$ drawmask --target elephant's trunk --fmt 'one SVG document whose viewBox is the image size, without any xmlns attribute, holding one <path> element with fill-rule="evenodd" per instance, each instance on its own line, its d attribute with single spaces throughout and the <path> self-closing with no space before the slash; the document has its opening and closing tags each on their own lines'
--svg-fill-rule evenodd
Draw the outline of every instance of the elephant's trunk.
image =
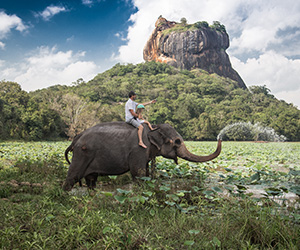
<svg viewBox="0 0 300 250">
<path fill-rule="evenodd" d="M 76 181 L 70 180 L 67 179 L 67 181 L 66 179 L 62 186 L 63 190 L 68 191 L 70 191 L 72 188 L 75 182 Z"/>
<path fill-rule="evenodd" d="M 190 153 L 183 142 L 180 146 L 179 146 L 177 150 L 177 154 L 180 158 L 193 162 L 204 162 L 209 161 L 215 158 L 220 154 L 221 150 L 221 139 L 220 141 L 219 139 L 217 148 L 215 152 L 207 156 L 200 156 Z"/>
</svg>

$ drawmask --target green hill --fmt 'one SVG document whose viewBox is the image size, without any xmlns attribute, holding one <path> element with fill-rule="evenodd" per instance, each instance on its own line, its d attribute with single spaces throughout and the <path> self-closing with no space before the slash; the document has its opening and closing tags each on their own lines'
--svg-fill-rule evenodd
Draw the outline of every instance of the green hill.
<svg viewBox="0 0 300 250">
<path fill-rule="evenodd" d="M 149 121 L 154 124 L 169 122 L 187 140 L 215 140 L 220 130 L 229 124 L 240 121 L 245 122 L 260 123 L 264 126 L 272 127 L 277 133 L 285 136 L 291 141 L 300 141 L 300 110 L 291 104 L 276 99 L 265 86 L 254 86 L 247 90 L 239 89 L 236 83 L 230 79 L 221 77 L 215 74 L 210 75 L 205 71 L 198 69 L 189 71 L 185 70 L 179 70 L 165 64 L 150 62 L 133 65 L 117 65 L 103 73 L 99 74 L 89 82 L 85 82 L 80 79 L 70 87 L 59 85 L 28 93 L 22 90 L 18 84 L 4 81 L 0 82 L 0 111 L 5 114 L 0 119 L 0 139 L 7 139 L 13 138 L 20 139 L 48 139 L 60 137 L 72 137 L 84 129 L 100 122 L 124 120 L 124 105 L 128 98 L 128 92 L 133 89 L 137 94 L 137 101 L 143 102 L 152 99 L 157 99 L 157 103 L 147 107 L 146 114 Z"/>
</svg>

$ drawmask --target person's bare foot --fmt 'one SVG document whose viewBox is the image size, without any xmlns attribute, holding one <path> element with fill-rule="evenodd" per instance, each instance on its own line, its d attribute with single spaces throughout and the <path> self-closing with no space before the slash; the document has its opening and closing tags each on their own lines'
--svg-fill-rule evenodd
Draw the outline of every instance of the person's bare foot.
<svg viewBox="0 0 300 250">
<path fill-rule="evenodd" d="M 148 147 L 142 142 L 140 142 L 139 145 L 140 146 L 146 149 Z"/>
</svg>

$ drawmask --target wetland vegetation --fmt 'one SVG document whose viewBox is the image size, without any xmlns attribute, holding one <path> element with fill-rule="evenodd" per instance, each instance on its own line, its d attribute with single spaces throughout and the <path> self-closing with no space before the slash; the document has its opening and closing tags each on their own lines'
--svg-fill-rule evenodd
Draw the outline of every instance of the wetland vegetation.
<svg viewBox="0 0 300 250">
<path fill-rule="evenodd" d="M 64 192 L 61 187 L 68 168 L 63 155 L 64 150 L 70 143 L 66 142 L 0 142 L 0 216 L 2 220 L 0 227 L 0 249 L 7 249 L 121 249 L 269 249 L 296 249 L 300 244 L 299 238 L 300 228 L 299 201 L 300 143 L 265 143 L 243 142 L 223 142 L 222 154 L 213 161 L 197 165 L 180 159 L 178 166 L 172 161 L 162 158 L 157 158 L 156 175 L 154 179 L 145 177 L 133 183 L 129 174 L 99 178 L 96 189 L 91 191 L 84 187 L 75 186 L 71 192 Z M 191 152 L 203 155 L 215 150 L 215 142 L 188 142 L 187 146 Z"/>
</svg>

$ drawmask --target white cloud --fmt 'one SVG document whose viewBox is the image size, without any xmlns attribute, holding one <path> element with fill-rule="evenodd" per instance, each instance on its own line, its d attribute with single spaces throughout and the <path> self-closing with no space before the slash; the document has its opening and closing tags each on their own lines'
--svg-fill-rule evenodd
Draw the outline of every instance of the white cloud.
<svg viewBox="0 0 300 250">
<path fill-rule="evenodd" d="M 43 88 L 57 84 L 70 84 L 80 78 L 87 80 L 92 79 L 99 71 L 99 69 L 94 62 L 81 60 L 81 58 L 85 56 L 85 52 L 81 52 L 75 53 L 70 50 L 65 52 L 63 51 L 58 51 L 55 47 L 51 48 L 47 47 L 41 47 L 34 53 L 25 59 L 23 63 L 6 68 L 0 69 L 0 74 L 4 79 L 18 82 L 24 90 L 29 91 Z M 10 80 L 5 78 L 10 77 Z"/>
<path fill-rule="evenodd" d="M 299 98 L 300 94 L 300 89 L 293 91 L 285 91 L 279 92 L 275 95 L 278 99 L 283 100 L 287 101 L 286 102 L 294 104 L 299 110 L 300 108 L 300 102 Z"/>
<path fill-rule="evenodd" d="M 62 12 L 66 12 L 68 11 L 65 7 L 61 6 L 56 6 L 52 5 L 47 7 L 46 6 L 45 10 L 36 14 L 36 17 L 41 17 L 43 20 L 48 21 L 54 16 Z"/>
<path fill-rule="evenodd" d="M 72 36 L 67 38 L 66 41 L 66 42 L 70 42 L 74 41 L 75 37 L 73 34 Z"/>
<path fill-rule="evenodd" d="M 115 36 L 120 39 L 122 40 L 120 41 L 127 41 L 127 38 L 125 38 L 123 32 L 119 32 L 115 33 Z"/>
<path fill-rule="evenodd" d="M 236 55 L 246 52 L 256 52 L 263 53 L 269 45 L 281 43 L 284 39 L 277 36 L 278 31 L 291 27 L 300 27 L 300 1 L 288 0 L 284 2 L 277 0 L 271 1 L 249 0 L 242 1 L 236 0 L 221 1 L 217 0 L 210 0 L 206 1 L 192 0 L 188 1 L 180 0 L 154 0 L 150 1 L 134 0 L 133 3 L 139 10 L 129 18 L 134 23 L 128 29 L 128 36 L 127 34 L 128 43 L 120 47 L 119 52 L 119 59 L 124 62 L 128 62 L 137 63 L 143 61 L 142 56 L 143 48 L 153 29 L 157 17 L 161 15 L 169 20 L 179 21 L 182 17 L 186 17 L 189 23 L 205 20 L 211 23 L 216 20 L 225 24 L 231 39 L 231 54 Z"/>
<path fill-rule="evenodd" d="M 273 93 L 284 91 L 290 91 L 300 89 L 300 82 L 299 78 L 300 72 L 300 59 L 289 59 L 284 56 L 277 53 L 273 51 L 269 51 L 256 58 L 249 58 L 245 63 L 234 57 L 231 58 L 232 65 L 241 75 L 246 82 L 250 85 L 259 85 L 266 84 L 270 89 L 271 87 Z"/>
<path fill-rule="evenodd" d="M 183 17 L 187 18 L 188 23 L 193 23 L 197 21 L 206 21 L 211 24 L 214 21 L 219 21 L 225 25 L 231 40 L 231 44 L 228 50 L 229 55 L 232 56 L 233 67 L 241 74 L 247 85 L 260 84 L 266 84 L 270 88 L 272 92 L 284 94 L 284 90 L 288 93 L 298 90 L 299 82 L 296 76 L 299 75 L 299 60 L 296 60 L 300 54 L 300 50 L 295 44 L 300 45 L 298 41 L 300 28 L 300 1 L 288 0 L 284 1 L 278 0 L 269 1 L 253 0 L 230 0 L 226 1 L 212 0 L 153 0 L 149 1 L 137 0 L 133 0 L 133 4 L 139 10 L 128 19 L 132 22 L 127 31 L 127 43 L 119 48 L 119 54 L 113 56 L 122 62 L 129 63 L 138 63 L 143 62 L 143 49 L 155 26 L 155 22 L 160 14 L 169 20 L 178 22 Z M 290 95 L 286 95 L 287 101 L 291 100 Z M 288 56 L 293 58 L 294 60 L 288 58 Z"/>
<path fill-rule="evenodd" d="M 273 94 L 279 98 L 285 99 L 289 102 L 292 102 L 300 108 L 300 94 L 297 99 L 295 93 L 300 93 L 300 82 L 299 78 L 300 72 L 300 59 L 290 59 L 273 51 L 269 51 L 256 58 L 250 58 L 245 62 L 241 61 L 235 57 L 231 57 L 231 61 L 233 66 L 239 73 L 246 83 L 248 83 L 248 86 L 255 85 L 266 85 L 270 89 Z"/>
<path fill-rule="evenodd" d="M 283 42 L 284 38 L 282 37 L 278 37 L 277 34 L 280 30 L 284 30 L 293 27 L 300 27 L 300 2 L 288 0 L 284 2 L 276 0 L 274 1 L 249 1 L 245 5 L 248 9 L 245 18 L 236 24 L 241 31 L 240 35 L 232 38 L 231 49 L 235 54 L 240 54 L 251 51 L 264 52 L 270 46 L 273 44 L 279 44 Z M 234 26 L 229 29 L 234 29 Z M 238 16 L 238 13 L 234 14 Z"/>
<path fill-rule="evenodd" d="M 5 48 L 5 44 L 4 43 L 0 41 L 0 49 L 4 50 L 3 49 Z"/>
<path fill-rule="evenodd" d="M 105 0 L 83 0 L 81 1 L 83 5 L 90 7 L 94 6 L 93 5 L 102 1 L 107 1 Z M 126 1 L 128 0 L 124 0 Z"/>
<path fill-rule="evenodd" d="M 11 30 L 15 29 L 21 32 L 25 31 L 28 27 L 23 23 L 22 19 L 15 15 L 7 15 L 4 11 L 0 11 L 0 38 L 1 40 L 7 38 L 7 36 L 11 31 Z M 0 49 L 5 49 L 5 43 L 2 41 L 0 41 Z"/>
<path fill-rule="evenodd" d="M 274 31 L 272 30 L 265 29 L 262 27 L 253 27 L 243 30 L 243 31 L 240 37 L 233 38 L 231 44 L 231 51 L 236 54 L 240 54 L 245 52 L 254 51 L 264 51 L 273 39 L 274 35 Z"/>
<path fill-rule="evenodd" d="M 93 5 L 93 1 L 91 0 L 82 0 L 82 4 L 90 7 Z"/>
<path fill-rule="evenodd" d="M 7 15 L 5 12 L 1 11 L 0 12 L 0 38 L 4 38 L 11 30 L 11 29 L 15 29 L 21 32 L 27 29 L 27 27 L 19 17 L 15 15 Z"/>
<path fill-rule="evenodd" d="M 119 59 L 123 62 L 138 63 L 143 61 L 142 54 L 143 52 L 143 48 L 155 26 L 155 22 L 160 15 L 170 20 L 179 22 L 182 17 L 187 18 L 188 23 L 192 23 L 204 20 L 210 23 L 217 20 L 221 21 L 223 23 L 236 23 L 237 16 L 232 17 L 232 12 L 239 8 L 239 2 L 241 1 L 235 0 L 222 1 L 214 0 L 206 1 L 192 0 L 188 1 L 180 0 L 156 0 L 148 1 L 136 0 L 132 2 L 139 9 L 135 14 L 131 15 L 130 20 L 133 24 L 128 29 L 127 39 L 128 41 L 126 45 L 124 45 L 119 48 Z"/>
</svg>

